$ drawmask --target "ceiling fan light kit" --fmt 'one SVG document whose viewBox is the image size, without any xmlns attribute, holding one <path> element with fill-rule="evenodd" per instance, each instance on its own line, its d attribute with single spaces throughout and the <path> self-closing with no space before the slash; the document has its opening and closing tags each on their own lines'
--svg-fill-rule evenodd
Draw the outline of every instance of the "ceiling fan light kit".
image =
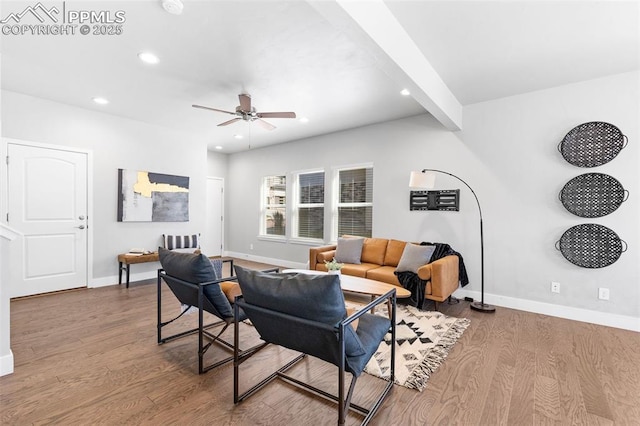
<svg viewBox="0 0 640 426">
<path fill-rule="evenodd" d="M 192 107 L 234 115 L 237 117 L 221 123 L 216 126 L 226 126 L 241 120 L 249 122 L 255 122 L 267 130 L 272 130 L 277 127 L 262 119 L 265 118 L 296 118 L 295 112 L 258 112 L 255 107 L 252 106 L 250 95 L 245 94 L 238 95 L 240 105 L 235 108 L 235 112 L 218 109 L 194 104 Z"/>
<path fill-rule="evenodd" d="M 162 2 L 162 6 L 166 12 L 176 15 L 180 15 L 183 11 L 184 6 L 181 0 L 163 0 Z"/>
</svg>

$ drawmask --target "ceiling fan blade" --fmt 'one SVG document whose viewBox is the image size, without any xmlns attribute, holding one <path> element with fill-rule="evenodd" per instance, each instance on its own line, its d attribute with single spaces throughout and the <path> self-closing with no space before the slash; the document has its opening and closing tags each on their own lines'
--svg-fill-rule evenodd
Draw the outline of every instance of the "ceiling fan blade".
<svg viewBox="0 0 640 426">
<path fill-rule="evenodd" d="M 197 105 L 193 104 L 192 107 L 197 108 L 209 110 L 219 112 L 235 115 L 236 115 L 236 112 L 227 111 L 209 107 Z"/>
<path fill-rule="evenodd" d="M 241 110 L 247 112 L 251 112 L 251 98 L 249 95 L 245 94 L 240 94 L 239 96 L 238 94 Z"/>
<path fill-rule="evenodd" d="M 238 117 L 233 119 L 232 119 L 219 124 L 216 126 L 226 126 L 240 120 L 242 120 L 242 118 Z"/>
<path fill-rule="evenodd" d="M 255 121 L 262 127 L 266 129 L 267 130 L 273 130 L 277 127 L 261 119 L 256 119 Z"/>
<path fill-rule="evenodd" d="M 260 118 L 296 118 L 296 116 L 295 112 L 260 112 L 255 115 Z"/>
</svg>

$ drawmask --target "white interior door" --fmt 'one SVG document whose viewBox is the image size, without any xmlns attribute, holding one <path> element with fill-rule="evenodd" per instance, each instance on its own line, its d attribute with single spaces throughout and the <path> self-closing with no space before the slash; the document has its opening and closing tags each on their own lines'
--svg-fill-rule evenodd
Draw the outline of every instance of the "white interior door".
<svg viewBox="0 0 640 426">
<path fill-rule="evenodd" d="M 207 178 L 207 197 L 206 220 L 206 224 L 201 246 L 203 252 L 209 256 L 221 256 L 223 249 L 223 179 L 219 178 Z"/>
<path fill-rule="evenodd" d="M 88 278 L 87 214 L 88 208 L 87 195 L 88 159 L 85 153 L 9 143 L 7 147 L 8 159 L 8 224 L 24 235 L 10 246 L 10 264 L 17 266 L 11 268 L 10 297 L 16 297 L 87 286 Z"/>
</svg>

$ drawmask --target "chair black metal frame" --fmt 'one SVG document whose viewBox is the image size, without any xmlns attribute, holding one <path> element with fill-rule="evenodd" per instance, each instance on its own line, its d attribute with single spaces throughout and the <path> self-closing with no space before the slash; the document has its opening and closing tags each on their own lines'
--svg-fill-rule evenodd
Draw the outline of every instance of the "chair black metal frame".
<svg viewBox="0 0 640 426">
<path fill-rule="evenodd" d="M 308 327 L 316 328 L 320 333 L 333 332 L 336 336 L 336 341 L 341 355 L 337 364 L 338 370 L 338 396 L 334 395 L 290 376 L 285 373 L 308 355 L 314 356 L 314 354 L 301 353 L 288 363 L 243 393 L 239 394 L 239 367 L 260 349 L 252 352 L 242 352 L 238 350 L 236 345 L 234 351 L 234 403 L 236 404 L 246 399 L 277 378 L 324 398 L 338 403 L 338 425 L 344 425 L 348 409 L 365 416 L 362 425 L 366 425 L 374 416 L 394 384 L 395 378 L 396 307 L 396 297 L 395 288 L 388 292 L 372 301 L 355 313 L 346 318 L 335 326 L 322 322 L 314 321 L 253 305 L 247 303 L 241 295 L 237 297 L 234 304 L 234 309 L 236 325 L 234 332 L 234 342 L 239 342 L 239 330 L 237 326 L 237 319 L 241 308 L 254 324 L 257 324 L 251 317 L 251 312 L 258 312 L 273 321 L 277 321 L 303 324 Z M 346 370 L 345 365 L 346 352 L 345 341 L 345 328 L 354 321 L 381 303 L 390 300 L 391 309 L 390 328 L 392 342 L 391 347 L 391 359 L 390 378 L 384 389 L 369 409 L 351 402 L 357 378 L 354 374 L 346 396 L 344 387 Z"/>
<path fill-rule="evenodd" d="M 161 344 L 193 334 L 198 333 L 198 373 L 202 374 L 212 369 L 230 362 L 234 359 L 233 355 L 208 365 L 204 365 L 204 355 L 214 342 L 229 350 L 236 351 L 237 347 L 232 343 L 221 338 L 221 336 L 234 321 L 234 317 L 223 318 L 217 310 L 204 294 L 204 287 L 230 281 L 238 281 L 235 276 L 199 283 L 190 282 L 168 275 L 164 269 L 159 269 L 157 279 L 157 343 Z M 196 307 L 198 311 L 198 326 L 166 337 L 162 337 L 162 328 L 182 317 L 189 309 L 184 309 L 179 315 L 167 321 L 162 321 L 162 280 L 166 283 L 179 301 L 184 305 Z M 204 312 L 208 312 L 221 319 L 208 324 L 204 323 Z M 267 344 L 262 343 L 240 352 L 241 353 L 253 353 Z M 218 326 L 223 326 L 216 335 L 208 330 Z M 278 271 L 276 268 L 265 272 Z M 236 321 L 235 326 L 237 331 L 238 325 Z M 205 339 L 210 340 L 205 345 Z M 233 274 L 233 263 L 231 269 Z"/>
</svg>

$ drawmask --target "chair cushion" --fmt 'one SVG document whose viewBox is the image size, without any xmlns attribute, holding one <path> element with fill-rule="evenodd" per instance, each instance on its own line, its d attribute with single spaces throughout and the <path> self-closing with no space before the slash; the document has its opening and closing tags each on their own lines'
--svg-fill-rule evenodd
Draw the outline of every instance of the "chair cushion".
<svg viewBox="0 0 640 426">
<path fill-rule="evenodd" d="M 385 335 L 389 330 L 391 323 L 388 317 L 366 313 L 359 318 L 359 322 L 357 330 L 357 335 L 363 347 L 363 354 L 354 356 L 348 356 L 346 362 L 347 370 L 357 377 L 361 374 L 367 364 L 380 345 L 383 340 Z"/>
<path fill-rule="evenodd" d="M 363 248 L 364 238 L 349 238 L 339 237 L 338 239 L 336 251 L 334 259 L 339 263 L 360 264 L 361 262 L 361 256 Z"/>
<path fill-rule="evenodd" d="M 405 247 L 401 258 L 396 270 L 399 272 L 410 271 L 417 274 L 418 269 L 429 262 L 432 255 L 435 249 L 435 246 L 421 246 L 409 243 Z"/>
<path fill-rule="evenodd" d="M 214 268 L 210 260 L 203 254 L 183 253 L 175 252 L 161 247 L 158 249 L 159 259 L 162 267 L 168 275 L 172 276 L 191 283 L 202 283 L 216 280 L 217 278 Z"/>
<path fill-rule="evenodd" d="M 183 236 L 179 235 L 175 235 L 163 234 L 163 238 L 164 248 L 171 250 L 176 249 L 194 248 L 195 249 L 200 247 L 199 244 L 200 234 L 185 235 Z"/>
<path fill-rule="evenodd" d="M 159 258 L 162 267 L 168 275 L 190 283 L 197 284 L 215 281 L 221 278 L 216 273 L 216 271 L 211 261 L 205 254 L 195 254 L 179 253 L 162 248 L 158 248 Z M 203 287 L 203 293 L 217 311 L 212 313 L 223 318 L 229 318 L 233 317 L 233 311 L 230 302 L 222 291 L 219 283 L 215 283 Z"/>
<path fill-rule="evenodd" d="M 248 303 L 253 305 L 305 319 L 335 326 L 347 316 L 344 299 L 338 275 L 323 275 L 272 273 L 265 273 L 236 266 L 236 272 L 244 299 Z M 346 327 L 345 339 L 347 356 L 358 356 L 364 354 L 364 349 L 352 326 Z"/>
</svg>

